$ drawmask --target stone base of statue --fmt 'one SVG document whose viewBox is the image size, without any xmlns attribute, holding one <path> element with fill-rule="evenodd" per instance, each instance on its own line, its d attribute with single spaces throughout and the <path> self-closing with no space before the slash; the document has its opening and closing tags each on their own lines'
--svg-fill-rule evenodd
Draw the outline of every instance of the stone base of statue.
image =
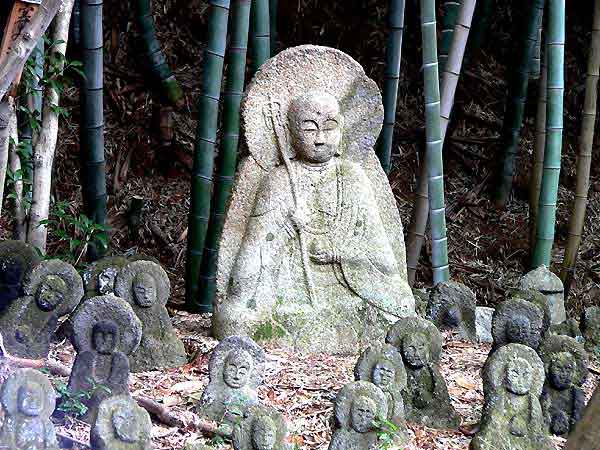
<svg viewBox="0 0 600 450">
<path fill-rule="evenodd" d="M 396 203 L 387 179 L 373 150 L 383 122 L 383 109 L 379 90 L 357 62 L 339 50 L 315 46 L 301 46 L 284 51 L 264 64 L 251 83 L 242 106 L 244 136 L 249 154 L 242 159 L 226 220 L 220 247 L 217 281 L 217 299 L 213 321 L 214 334 L 219 338 L 245 333 L 257 341 L 273 340 L 310 352 L 357 353 L 362 345 L 383 338 L 388 328 L 399 318 L 415 315 L 414 298 L 406 280 L 406 260 L 402 226 Z"/>
</svg>

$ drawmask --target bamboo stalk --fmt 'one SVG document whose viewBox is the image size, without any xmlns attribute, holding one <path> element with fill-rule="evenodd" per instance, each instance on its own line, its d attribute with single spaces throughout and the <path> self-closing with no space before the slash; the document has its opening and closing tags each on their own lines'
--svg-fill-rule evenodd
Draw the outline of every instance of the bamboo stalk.
<svg viewBox="0 0 600 450">
<path fill-rule="evenodd" d="M 495 202 L 497 207 L 504 208 L 511 193 L 517 153 L 519 145 L 530 74 L 531 62 L 538 35 L 540 15 L 542 17 L 545 0 L 535 0 L 531 2 L 524 26 L 524 44 L 519 48 L 520 52 L 515 69 L 512 73 L 508 89 L 503 125 L 500 140 L 504 155 L 497 174 L 498 183 L 495 194 Z"/>
<path fill-rule="evenodd" d="M 174 106 L 181 101 L 183 93 L 180 86 L 170 68 L 160 44 L 156 36 L 155 22 L 153 17 L 151 0 L 135 0 L 136 12 L 136 20 L 141 32 L 143 47 L 152 76 L 160 87 L 161 96 Z"/>
<path fill-rule="evenodd" d="M 32 190 L 32 200 L 27 238 L 28 243 L 32 244 L 46 254 L 47 226 L 40 223 L 48 218 L 49 212 L 51 190 L 52 170 L 56 147 L 58 133 L 59 115 L 55 108 L 59 105 L 60 94 L 50 84 L 46 89 L 43 104 L 43 118 L 41 130 L 33 154 L 34 168 Z M 51 41 L 57 43 L 50 49 L 50 53 L 65 55 L 69 36 L 69 26 L 72 14 L 73 0 L 65 0 L 64 8 L 57 14 L 51 36 Z M 64 58 L 56 58 L 57 64 L 56 71 L 61 72 L 64 67 Z"/>
<path fill-rule="evenodd" d="M 13 125 L 12 125 L 11 121 L 16 119 L 12 112 L 14 109 L 14 102 L 12 97 L 7 97 L 7 100 L 0 102 L 0 214 L 1 216 L 4 194 L 4 190 L 9 157 L 9 143 L 10 131 Z"/>
<path fill-rule="evenodd" d="M 81 88 L 81 96 L 80 141 L 83 164 L 82 176 L 83 180 L 82 188 L 85 213 L 94 223 L 105 224 L 107 211 L 106 171 L 105 165 L 104 144 L 103 80 L 103 28 L 102 24 L 103 4 L 102 0 L 81 0 L 81 46 L 84 77 Z M 93 260 L 101 256 L 103 247 L 93 242 L 88 252 L 88 257 Z"/>
<path fill-rule="evenodd" d="M 205 52 L 201 94 L 199 99 L 198 112 L 199 121 L 197 126 L 191 192 L 191 201 L 188 226 L 188 233 L 186 271 L 186 306 L 191 310 L 196 310 L 198 306 L 198 298 L 199 280 L 202 259 L 211 208 L 211 195 L 213 180 L 214 155 L 217 136 L 218 116 L 221 83 L 223 75 L 223 67 L 227 36 L 228 20 L 230 5 L 230 0 L 211 0 L 209 12 L 209 22 L 208 42 Z"/>
<path fill-rule="evenodd" d="M 251 2 L 251 0 L 234 0 L 231 15 L 231 28 L 229 46 L 227 52 L 227 75 L 224 90 L 222 96 L 223 131 L 220 150 L 217 159 L 217 173 L 215 177 L 215 184 L 212 209 L 204 251 L 200 281 L 199 302 L 199 307 L 202 312 L 207 312 L 211 310 L 216 291 L 216 278 L 218 251 L 218 246 L 224 223 L 226 209 L 233 184 L 236 166 L 240 129 L 240 106 L 244 88 Z"/>
<path fill-rule="evenodd" d="M 556 215 L 556 208 L 560 169 L 562 144 L 563 126 L 564 61 L 565 29 L 565 0 L 549 0 L 548 40 L 547 113 L 546 139 L 544 161 L 544 168 L 540 195 L 538 219 L 535 246 L 532 259 L 532 267 L 537 267 L 543 264 L 550 267 L 552 249 L 554 238 Z"/>
<path fill-rule="evenodd" d="M 9 148 L 9 167 L 14 177 L 12 190 L 14 212 L 13 215 L 13 236 L 15 240 L 25 241 L 26 237 L 26 213 L 23 201 L 23 190 L 24 186 L 23 179 L 23 173 L 21 161 L 18 151 L 18 143 L 17 114 L 16 109 L 12 108 L 11 114 L 13 117 L 10 121 L 9 137 L 10 141 Z"/>
<path fill-rule="evenodd" d="M 251 8 L 251 23 L 250 27 L 251 43 L 251 64 L 250 68 L 252 76 L 271 55 L 270 44 L 271 40 L 270 33 L 269 0 L 253 0 Z"/>
<path fill-rule="evenodd" d="M 543 19 L 543 11 L 538 20 L 538 29 L 536 42 L 534 47 L 533 56 L 531 61 L 530 70 L 530 79 L 535 80 L 539 79 L 541 75 L 541 55 L 542 41 Z"/>
<path fill-rule="evenodd" d="M 575 273 L 575 267 L 584 225 L 588 194 L 596 116 L 596 108 L 598 96 L 597 91 L 600 72 L 600 0 L 595 0 L 591 42 L 588 60 L 584 108 L 580 137 L 576 171 L 577 177 L 573 210 L 569 223 L 569 235 L 560 276 L 565 286 L 565 295 L 567 295 Z"/>
<path fill-rule="evenodd" d="M 270 35 L 270 51 L 272 57 L 277 53 L 278 25 L 278 0 L 269 0 Z"/>
<path fill-rule="evenodd" d="M 404 24 L 405 0 L 390 0 L 388 13 L 389 31 L 386 52 L 386 64 L 385 68 L 383 92 L 384 112 L 384 121 L 383 128 L 377 143 L 377 155 L 386 174 L 389 174 L 391 167 L 391 155 L 392 151 L 394 127 L 396 119 L 397 99 L 400 74 L 402 44 Z"/>
<path fill-rule="evenodd" d="M 469 41 L 469 51 L 476 51 L 481 48 L 487 36 L 489 30 L 491 17 L 495 7 L 495 0 L 480 0 L 477 4 L 474 16 L 473 27 Z"/>
<path fill-rule="evenodd" d="M 406 244 L 407 252 L 407 272 L 409 285 L 412 287 L 414 284 L 419 259 L 424 241 L 429 215 L 429 202 L 428 179 L 427 175 L 428 171 L 426 157 L 423 157 L 419 166 L 419 173 L 412 212 L 410 224 L 407 231 L 407 240 Z"/>
<path fill-rule="evenodd" d="M 437 54 L 436 15 L 435 0 L 421 0 L 421 20 L 424 84 L 426 131 L 426 154 L 428 173 L 429 208 L 429 218 L 431 227 L 433 285 L 449 280 L 448 250 L 447 246 L 442 150 L 441 122 L 440 117 L 440 96 Z"/>
<path fill-rule="evenodd" d="M 443 4 L 443 10 L 440 45 L 439 52 L 439 72 L 443 73 L 447 62 L 450 49 L 453 39 L 453 35 L 461 4 L 461 0 L 445 0 Z"/>
</svg>

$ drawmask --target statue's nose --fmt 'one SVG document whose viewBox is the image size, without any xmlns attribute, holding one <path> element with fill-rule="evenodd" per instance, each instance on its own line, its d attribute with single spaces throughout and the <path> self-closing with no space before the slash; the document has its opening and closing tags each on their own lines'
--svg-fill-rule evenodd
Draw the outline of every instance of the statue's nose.
<svg viewBox="0 0 600 450">
<path fill-rule="evenodd" d="M 316 137 L 315 141 L 315 145 L 323 145 L 325 142 L 324 135 L 323 131 L 319 130 Z"/>
</svg>

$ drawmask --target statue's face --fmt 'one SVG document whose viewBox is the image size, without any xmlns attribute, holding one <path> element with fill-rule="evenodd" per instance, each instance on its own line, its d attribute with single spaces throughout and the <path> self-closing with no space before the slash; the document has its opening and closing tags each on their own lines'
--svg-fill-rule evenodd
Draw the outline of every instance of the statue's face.
<svg viewBox="0 0 600 450">
<path fill-rule="evenodd" d="M 38 306 L 42 311 L 51 311 L 53 310 L 64 301 L 68 289 L 64 280 L 56 275 L 48 275 L 43 278 L 35 294 L 35 298 Z"/>
<path fill-rule="evenodd" d="M 36 383 L 25 383 L 19 387 L 17 398 L 17 406 L 20 413 L 30 417 L 35 417 L 40 415 L 43 409 L 43 402 L 44 396 L 42 387 Z"/>
<path fill-rule="evenodd" d="M 459 326 L 462 320 L 462 313 L 460 307 L 457 305 L 452 305 L 445 311 L 443 319 L 443 323 L 448 326 L 453 328 Z"/>
<path fill-rule="evenodd" d="M 338 102 L 333 96 L 326 94 L 315 94 L 307 97 L 301 97 L 293 101 L 288 115 L 290 122 L 290 127 L 292 143 L 299 159 L 309 163 L 318 164 L 328 162 L 338 151 L 341 140 L 343 126 Z"/>
<path fill-rule="evenodd" d="M 223 373 L 223 378 L 226 384 L 233 389 L 237 389 L 241 388 L 247 384 L 249 380 L 252 368 L 252 357 L 244 350 L 230 352 L 225 361 Z"/>
<path fill-rule="evenodd" d="M 353 429 L 359 433 L 365 433 L 370 431 L 373 427 L 373 422 L 376 417 L 377 408 L 375 403 L 372 399 L 362 396 L 354 400 L 351 407 L 351 424 Z"/>
<path fill-rule="evenodd" d="M 92 335 L 93 345 L 97 352 L 103 355 L 108 355 L 114 353 L 118 339 L 118 329 L 116 324 L 111 321 L 100 321 L 93 327 Z"/>
<path fill-rule="evenodd" d="M 97 282 L 98 290 L 97 288 L 99 294 L 103 295 L 111 293 L 114 291 L 114 285 L 116 277 L 118 270 L 113 267 L 109 267 L 99 272 Z"/>
<path fill-rule="evenodd" d="M 426 336 L 420 333 L 416 333 L 405 338 L 402 344 L 402 350 L 405 361 L 412 367 L 417 369 L 423 367 L 428 363 L 430 358 L 429 347 Z"/>
<path fill-rule="evenodd" d="M 392 384 L 394 380 L 395 376 L 395 369 L 391 362 L 386 360 L 382 360 L 377 362 L 373 368 L 372 376 L 372 380 L 374 384 L 382 388 L 384 388 Z"/>
<path fill-rule="evenodd" d="M 531 388 L 533 371 L 531 366 L 528 361 L 522 358 L 517 358 L 509 362 L 506 367 L 506 386 L 509 391 L 517 395 L 524 395 L 528 394 Z"/>
<path fill-rule="evenodd" d="M 139 441 L 140 437 L 140 425 L 136 414 L 128 408 L 120 408 L 112 413 L 112 423 L 115 434 L 118 439 L 124 442 L 131 443 L 135 443 Z"/>
<path fill-rule="evenodd" d="M 133 282 L 133 290 L 136 303 L 142 307 L 150 307 L 155 304 L 157 297 L 156 283 L 154 279 L 150 274 L 141 272 L 136 276 Z"/>
<path fill-rule="evenodd" d="M 520 316 L 521 317 L 516 317 L 506 323 L 506 338 L 509 343 L 517 343 L 525 345 L 531 345 L 535 343 L 535 337 L 530 320 L 526 317 Z"/>
<path fill-rule="evenodd" d="M 275 425 L 272 419 L 268 417 L 261 417 L 253 423 L 252 438 L 252 442 L 254 450 L 272 450 L 275 446 L 276 442 L 277 430 Z"/>
<path fill-rule="evenodd" d="M 561 352 L 554 355 L 553 356 L 550 363 L 548 377 L 553 386 L 557 389 L 562 390 L 569 388 L 572 384 L 575 377 L 576 365 L 575 358 L 569 353 L 565 352 Z"/>
</svg>

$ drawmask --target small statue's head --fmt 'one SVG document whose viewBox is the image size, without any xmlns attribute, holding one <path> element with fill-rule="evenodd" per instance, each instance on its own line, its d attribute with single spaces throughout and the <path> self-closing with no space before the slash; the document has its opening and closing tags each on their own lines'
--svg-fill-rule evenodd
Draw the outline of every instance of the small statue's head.
<svg viewBox="0 0 600 450">
<path fill-rule="evenodd" d="M 421 333 L 416 333 L 406 337 L 402 343 L 402 351 L 403 357 L 407 364 L 412 368 L 419 369 L 427 365 L 430 360 L 430 346 L 425 334 Z"/>
<path fill-rule="evenodd" d="M 392 362 L 386 359 L 381 359 L 373 366 L 372 375 L 372 382 L 384 390 L 394 382 L 396 374 L 395 368 Z"/>
<path fill-rule="evenodd" d="M 525 395 L 529 393 L 532 385 L 533 370 L 531 364 L 523 358 L 517 357 L 507 363 L 506 367 L 505 378 L 506 387 L 510 393 L 518 395 Z"/>
<path fill-rule="evenodd" d="M 17 403 L 18 411 L 22 414 L 29 417 L 35 417 L 41 415 L 44 405 L 44 394 L 42 386 L 40 384 L 32 382 L 27 382 L 18 387 L 17 398 Z"/>
<path fill-rule="evenodd" d="M 351 414 L 351 425 L 354 430 L 359 433 L 366 433 L 372 430 L 377 412 L 377 406 L 372 398 L 364 396 L 358 396 L 352 403 L 350 414 Z"/>
<path fill-rule="evenodd" d="M 155 279 L 148 273 L 144 272 L 140 272 L 134 278 L 132 286 L 136 303 L 142 307 L 150 307 L 156 303 L 157 297 L 157 288 Z"/>
<path fill-rule="evenodd" d="M 339 152 L 343 129 L 343 117 L 340 112 L 340 107 L 336 98 L 329 94 L 317 92 L 311 92 L 296 98 L 291 102 L 288 112 L 288 119 L 291 136 L 292 145 L 297 154 L 297 158 L 310 164 L 320 164 L 329 161 Z"/>
<path fill-rule="evenodd" d="M 563 390 L 571 387 L 575 378 L 577 366 L 575 359 L 571 353 L 565 352 L 558 352 L 551 357 L 549 368 L 548 379 L 555 388 L 559 390 Z"/>
<path fill-rule="evenodd" d="M 98 293 L 101 295 L 112 293 L 114 289 L 115 280 L 118 272 L 115 267 L 107 267 L 99 273 L 97 279 Z"/>
<path fill-rule="evenodd" d="M 64 300 L 67 294 L 68 290 L 67 284 L 61 277 L 51 274 L 44 277 L 40 283 L 35 294 L 36 303 L 41 310 L 47 312 L 52 311 L 58 307 Z"/>
<path fill-rule="evenodd" d="M 524 316 L 516 316 L 507 322 L 505 330 L 505 336 L 508 343 L 516 343 L 529 346 L 539 344 L 539 336 L 536 340 L 536 338 L 530 319 Z"/>
<path fill-rule="evenodd" d="M 461 309 L 459 305 L 454 304 L 448 307 L 444 313 L 442 320 L 445 325 L 454 328 L 459 326 L 462 320 L 462 313 Z"/>
<path fill-rule="evenodd" d="M 137 443 L 140 439 L 140 435 L 141 427 L 138 416 L 130 408 L 124 407 L 119 407 L 113 413 L 111 419 L 115 435 L 118 440 L 128 443 Z"/>
<path fill-rule="evenodd" d="M 103 355 L 108 355 L 113 353 L 117 345 L 119 336 L 118 327 L 116 323 L 110 320 L 102 320 L 95 324 L 92 331 L 92 338 L 93 346 L 97 352 Z"/>
<path fill-rule="evenodd" d="M 243 387 L 248 383 L 253 367 L 253 360 L 251 356 L 247 351 L 241 349 L 230 351 L 225 360 L 223 371 L 223 380 L 228 386 L 234 389 L 239 389 Z"/>
<path fill-rule="evenodd" d="M 267 416 L 261 416 L 252 422 L 251 440 L 252 438 L 252 448 L 256 450 L 273 450 L 276 444 L 277 432 L 277 428 L 273 420 Z"/>
<path fill-rule="evenodd" d="M 14 285 L 20 283 L 25 269 L 25 265 L 23 261 L 19 258 L 14 258 L 10 257 L 0 262 L 0 284 L 10 285 Z"/>
</svg>

